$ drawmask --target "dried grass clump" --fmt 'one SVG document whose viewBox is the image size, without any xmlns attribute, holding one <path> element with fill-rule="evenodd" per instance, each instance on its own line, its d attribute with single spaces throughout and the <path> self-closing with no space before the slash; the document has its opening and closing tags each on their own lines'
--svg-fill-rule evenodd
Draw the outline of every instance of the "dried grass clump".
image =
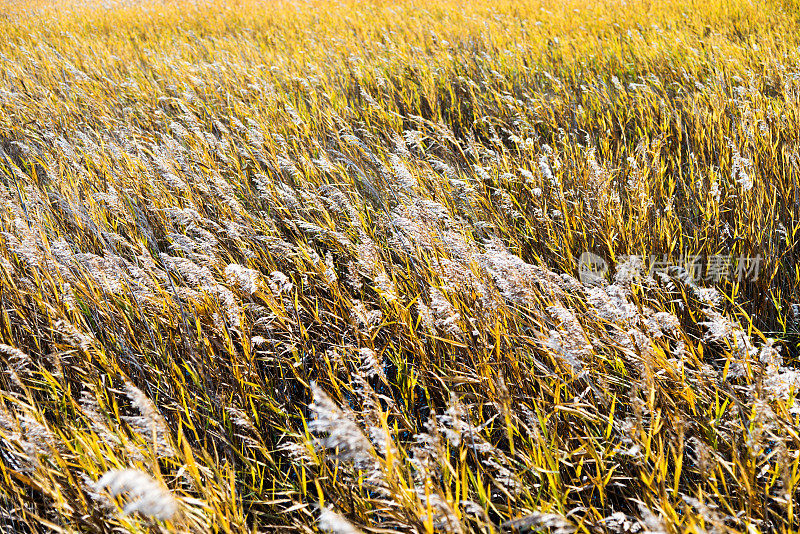
<svg viewBox="0 0 800 534">
<path fill-rule="evenodd" d="M 128 496 L 129 501 L 124 507 L 123 511 L 127 514 L 139 513 L 160 520 L 172 519 L 178 511 L 178 503 L 168 490 L 164 488 L 148 474 L 134 469 L 126 470 L 110 470 L 99 479 L 95 485 L 95 491 L 106 491 L 113 497 L 124 494 Z"/>
<path fill-rule="evenodd" d="M 479 532 L 782 532 L 800 531 L 800 365 L 800 87 L 797 12 L 788 2 L 596 0 L 333 2 L 37 0 L 0 4 L 0 532 Z M 602 261 L 587 276 L 586 258 Z"/>
</svg>

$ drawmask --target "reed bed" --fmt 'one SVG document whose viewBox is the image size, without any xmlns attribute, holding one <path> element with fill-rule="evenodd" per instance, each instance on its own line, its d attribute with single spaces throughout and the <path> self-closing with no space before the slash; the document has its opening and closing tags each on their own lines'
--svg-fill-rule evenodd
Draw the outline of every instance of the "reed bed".
<svg viewBox="0 0 800 534">
<path fill-rule="evenodd" d="M 596 0 L 332 2 L 184 1 L 37 1 L 0 6 L 0 528 L 4 532 L 105 532 L 556 533 L 797 532 L 800 473 L 800 370 L 800 26 L 793 2 Z M 583 260 L 589 253 L 607 268 L 588 278 Z"/>
</svg>

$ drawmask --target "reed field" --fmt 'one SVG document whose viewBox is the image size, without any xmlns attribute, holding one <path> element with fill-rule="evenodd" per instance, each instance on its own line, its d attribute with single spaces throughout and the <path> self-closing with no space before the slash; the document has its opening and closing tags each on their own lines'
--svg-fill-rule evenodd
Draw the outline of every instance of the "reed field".
<svg viewBox="0 0 800 534">
<path fill-rule="evenodd" d="M 789 0 L 274 1 L 6 0 L 0 11 L 0 533 L 364 533 L 787 533 L 800 531 L 800 53 L 800 6 Z"/>
</svg>

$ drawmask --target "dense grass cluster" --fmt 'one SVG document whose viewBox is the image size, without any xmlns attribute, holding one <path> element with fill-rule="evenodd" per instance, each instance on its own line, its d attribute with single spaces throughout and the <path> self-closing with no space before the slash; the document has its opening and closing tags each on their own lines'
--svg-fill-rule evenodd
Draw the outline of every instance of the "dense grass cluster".
<svg viewBox="0 0 800 534">
<path fill-rule="evenodd" d="M 3 532 L 518 532 L 793 532 L 800 528 L 800 424 L 798 349 L 800 326 L 800 33 L 797 8 L 790 2 L 591 0 L 392 2 L 136 1 L 115 3 L 73 2 L 6 3 L 0 10 L 0 527 Z M 579 258 L 586 251 L 606 259 L 610 271 L 599 281 L 579 276 Z M 735 260 L 715 277 L 709 261 L 724 256 Z M 743 258 L 758 258 L 758 269 L 741 270 Z M 703 270 L 694 272 L 688 257 L 701 257 Z"/>
</svg>

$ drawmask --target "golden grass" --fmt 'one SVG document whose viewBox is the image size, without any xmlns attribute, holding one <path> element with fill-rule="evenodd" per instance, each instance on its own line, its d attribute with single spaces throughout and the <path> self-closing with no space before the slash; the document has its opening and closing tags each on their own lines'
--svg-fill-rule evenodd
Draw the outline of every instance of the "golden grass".
<svg viewBox="0 0 800 534">
<path fill-rule="evenodd" d="M 0 524 L 9 532 L 515 532 L 796 532 L 800 468 L 798 333 L 800 329 L 800 30 L 792 2 L 606 1 L 364 2 L 149 1 L 5 2 L 0 9 L 0 343 Z M 694 281 L 681 268 L 650 274 L 653 259 L 677 262 L 684 255 L 760 257 L 759 275 Z M 594 285 L 578 280 L 578 258 L 587 250 L 606 258 L 612 272 Z"/>
</svg>

